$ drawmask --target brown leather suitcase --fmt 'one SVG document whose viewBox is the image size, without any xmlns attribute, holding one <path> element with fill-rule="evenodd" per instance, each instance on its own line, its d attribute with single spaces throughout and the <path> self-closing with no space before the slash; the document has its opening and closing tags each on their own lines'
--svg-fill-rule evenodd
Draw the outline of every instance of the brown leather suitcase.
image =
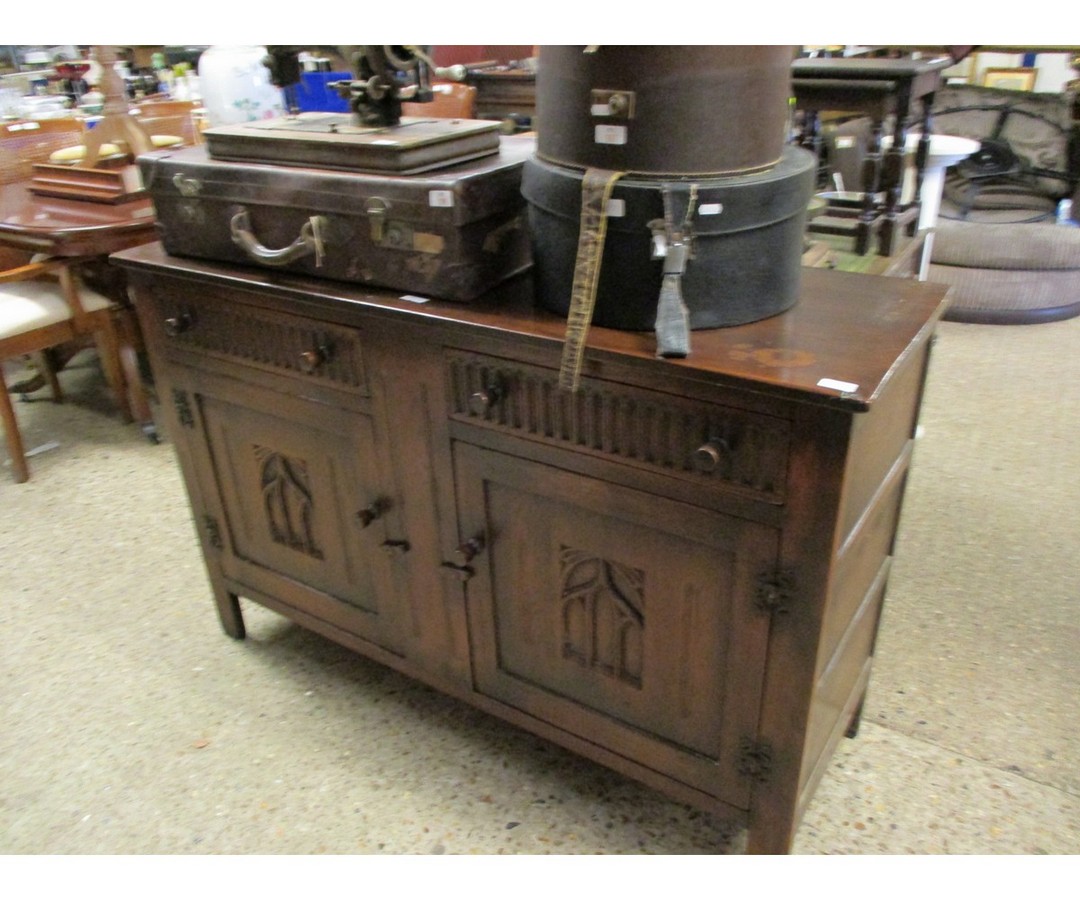
<svg viewBox="0 0 1080 900">
<path fill-rule="evenodd" d="M 416 175 L 367 174 L 334 170 L 211 159 L 203 146 L 146 153 L 137 159 L 144 182 L 153 198 L 164 248 L 173 255 L 265 267 L 397 290 L 434 299 L 469 301 L 532 265 L 525 206 L 520 190 L 523 163 L 535 150 L 532 136 L 503 136 L 497 154 Z"/>
<path fill-rule="evenodd" d="M 540 159 L 557 165 L 614 170 L 638 175 L 668 177 L 710 175 L 721 177 L 777 165 L 787 138 L 794 46 L 639 46 L 601 45 L 594 48 L 579 46 L 541 46 L 537 78 L 537 151 Z"/>
</svg>

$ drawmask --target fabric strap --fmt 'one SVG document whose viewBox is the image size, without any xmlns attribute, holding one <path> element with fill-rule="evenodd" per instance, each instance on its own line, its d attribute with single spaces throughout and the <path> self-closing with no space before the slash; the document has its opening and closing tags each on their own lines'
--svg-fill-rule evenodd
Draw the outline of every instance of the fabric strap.
<svg viewBox="0 0 1080 900">
<path fill-rule="evenodd" d="M 582 182 L 582 201 L 577 252 L 565 340 L 559 374 L 559 388 L 575 393 L 580 387 L 580 375 L 588 330 L 594 311 L 606 233 L 608 205 L 615 183 L 625 173 L 600 169 L 588 169 L 584 174 Z"/>
</svg>

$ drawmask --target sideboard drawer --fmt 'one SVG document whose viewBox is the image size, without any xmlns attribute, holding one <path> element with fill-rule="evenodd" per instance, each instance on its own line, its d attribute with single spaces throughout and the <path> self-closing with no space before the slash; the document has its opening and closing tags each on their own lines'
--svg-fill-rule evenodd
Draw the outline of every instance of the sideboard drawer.
<svg viewBox="0 0 1080 900">
<path fill-rule="evenodd" d="M 286 313 L 238 303 L 232 294 L 217 296 L 211 290 L 195 295 L 189 291 L 173 290 L 167 285 L 153 288 L 155 325 L 161 332 L 166 351 L 179 350 L 197 353 L 275 373 L 299 377 L 364 396 L 370 395 L 359 331 Z"/>
<path fill-rule="evenodd" d="M 447 356 L 451 419 L 585 453 L 677 477 L 704 486 L 737 487 L 772 503 L 783 504 L 790 438 L 790 422 L 781 418 L 598 379 L 582 378 L 580 392 L 572 394 L 558 388 L 558 372 L 552 369 L 451 349 Z"/>
</svg>

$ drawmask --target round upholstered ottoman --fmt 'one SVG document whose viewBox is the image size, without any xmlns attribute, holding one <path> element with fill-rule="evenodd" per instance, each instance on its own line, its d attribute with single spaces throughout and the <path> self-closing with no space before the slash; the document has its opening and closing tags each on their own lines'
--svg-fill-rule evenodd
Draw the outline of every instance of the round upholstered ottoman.
<svg viewBox="0 0 1080 900">
<path fill-rule="evenodd" d="M 953 289 L 945 320 L 989 324 L 1030 324 L 1060 320 L 1080 315 L 1080 228 L 1057 225 L 1051 222 L 993 223 L 942 219 L 937 223 L 927 280 L 951 285 Z"/>
</svg>

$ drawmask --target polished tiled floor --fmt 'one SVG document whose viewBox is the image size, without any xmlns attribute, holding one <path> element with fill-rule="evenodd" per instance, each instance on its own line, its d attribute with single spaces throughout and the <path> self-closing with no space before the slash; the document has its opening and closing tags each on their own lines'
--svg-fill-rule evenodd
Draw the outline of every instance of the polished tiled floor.
<svg viewBox="0 0 1080 900">
<path fill-rule="evenodd" d="M 250 635 L 243 643 L 224 637 L 215 618 L 172 448 L 148 444 L 135 426 L 120 426 L 110 414 L 92 361 L 81 357 L 66 378 L 73 398 L 61 408 L 44 402 L 18 405 L 28 446 L 59 445 L 32 458 L 32 482 L 17 487 L 0 468 L 0 675 L 4 688 L 0 736 L 0 854 L 695 854 L 740 848 L 741 836 L 708 817 L 358 657 L 265 611 L 246 605 Z M 857 739 L 843 741 L 797 833 L 796 854 L 1076 854 L 1080 849 L 1080 453 L 1080 320 L 1016 328 L 944 324 L 940 329 L 863 726 Z"/>
</svg>

